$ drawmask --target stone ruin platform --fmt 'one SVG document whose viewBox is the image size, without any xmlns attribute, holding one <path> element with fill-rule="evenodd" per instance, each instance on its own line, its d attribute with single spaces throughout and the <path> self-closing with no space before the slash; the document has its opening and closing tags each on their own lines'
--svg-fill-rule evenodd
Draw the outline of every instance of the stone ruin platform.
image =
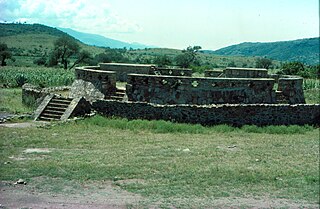
<svg viewBox="0 0 320 209">
<path fill-rule="evenodd" d="M 218 77 L 208 77 L 212 72 L 205 72 L 205 77 L 199 78 L 191 77 L 191 69 L 158 68 L 152 65 L 140 65 L 112 63 L 105 64 L 103 63 L 98 66 L 89 66 L 75 69 L 76 79 L 70 89 L 69 98 L 84 98 L 88 105 L 82 105 L 82 108 L 94 110 L 103 115 L 125 117 L 131 119 L 159 119 L 187 123 L 199 123 L 205 125 L 223 124 L 240 125 L 250 124 L 261 125 L 283 125 L 296 124 L 301 125 L 305 124 L 318 125 L 320 120 L 319 111 L 319 104 L 306 106 L 302 88 L 303 78 L 295 76 L 269 75 L 266 69 L 228 68 L 213 73 Z M 127 81 L 125 90 L 116 87 L 116 81 Z M 28 98 L 32 93 L 24 91 L 23 97 Z"/>
</svg>

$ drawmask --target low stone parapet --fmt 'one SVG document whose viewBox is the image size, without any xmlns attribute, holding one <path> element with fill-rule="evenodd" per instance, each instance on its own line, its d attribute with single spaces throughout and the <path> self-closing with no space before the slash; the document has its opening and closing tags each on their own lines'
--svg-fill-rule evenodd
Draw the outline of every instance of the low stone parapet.
<svg viewBox="0 0 320 209">
<path fill-rule="evenodd" d="M 127 80 L 127 75 L 131 73 L 142 74 L 149 74 L 149 73 L 154 66 L 153 65 L 137 64 L 117 63 L 100 63 L 99 66 L 100 66 L 100 70 L 105 71 L 112 71 L 116 73 L 116 79 L 117 81 L 126 82 Z"/>
<path fill-rule="evenodd" d="M 76 76 L 76 80 L 73 84 L 72 91 L 70 96 L 82 96 L 87 97 L 91 94 L 87 92 L 82 91 L 90 85 L 85 86 L 81 84 L 85 84 L 89 82 L 94 86 L 94 89 L 100 91 L 104 96 L 108 96 L 113 95 L 116 91 L 116 73 L 112 71 L 107 71 L 99 70 L 88 68 L 76 68 L 75 71 Z M 85 81 L 83 82 L 79 82 L 79 80 Z"/>
<path fill-rule="evenodd" d="M 161 105 L 138 102 L 124 102 L 108 100 L 98 100 L 93 103 L 92 106 L 98 113 L 110 117 L 114 116 L 132 119 L 163 120 L 185 123 L 208 125 L 227 124 L 236 126 L 249 125 L 265 126 L 266 125 L 303 125 L 307 124 L 312 125 L 319 125 L 320 119 L 320 105 L 318 104 L 309 105 L 305 104 L 292 105 L 286 104 L 251 104 L 219 105 Z"/>
<path fill-rule="evenodd" d="M 205 70 L 204 72 L 204 76 L 207 77 L 225 77 L 224 75 L 224 71 L 222 70 Z"/>
<path fill-rule="evenodd" d="M 228 78 L 268 78 L 268 71 L 267 69 L 257 68 L 243 68 L 231 67 L 227 67 L 224 71 L 225 76 Z"/>
<path fill-rule="evenodd" d="M 51 87 L 45 88 L 41 88 L 31 84 L 27 83 L 22 86 L 22 103 L 27 106 L 31 107 L 35 107 L 39 105 L 47 95 L 52 94 L 50 93 L 58 94 L 62 92 L 66 91 L 66 92 L 70 90 L 70 87 L 68 86 Z"/>
<path fill-rule="evenodd" d="M 193 72 L 192 71 L 191 69 L 181 68 L 167 68 L 159 67 L 155 67 L 151 69 L 149 73 L 151 75 L 159 75 L 176 76 L 184 76 L 191 77 Z"/>
</svg>

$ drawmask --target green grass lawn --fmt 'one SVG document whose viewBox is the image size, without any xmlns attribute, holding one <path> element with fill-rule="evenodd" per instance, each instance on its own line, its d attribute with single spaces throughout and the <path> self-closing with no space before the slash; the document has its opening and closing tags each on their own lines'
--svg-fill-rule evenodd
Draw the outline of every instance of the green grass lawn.
<svg viewBox="0 0 320 209">
<path fill-rule="evenodd" d="M 211 198 L 244 198 L 248 197 L 261 198 L 282 199 L 315 204 L 319 203 L 319 133 L 317 129 L 309 126 L 303 127 L 294 126 L 290 127 L 280 127 L 281 131 L 276 131 L 277 127 L 269 127 L 259 128 L 251 126 L 240 128 L 234 128 L 227 126 L 203 127 L 199 125 L 176 124 L 162 121 L 128 121 L 124 119 L 108 119 L 98 116 L 84 120 L 42 128 L 35 127 L 20 129 L 4 128 L 0 126 L 0 180 L 14 181 L 20 178 L 26 179 L 31 184 L 36 177 L 58 178 L 65 181 L 86 182 L 100 182 L 104 180 L 112 180 L 114 185 L 128 191 L 142 195 L 150 200 L 159 201 L 165 205 L 196 207 L 200 200 L 203 205 L 209 207 Z M 52 152 L 46 153 L 25 153 L 26 148 L 46 148 Z M 8 160 L 12 163 L 5 165 Z M 43 188 L 48 186 L 44 183 Z M 126 184 L 122 182 L 128 180 Z"/>
<path fill-rule="evenodd" d="M 28 113 L 32 113 L 33 109 L 26 106 L 22 104 L 22 92 L 21 88 L 0 88 L 0 112 L 5 112 L 19 114 Z"/>
</svg>

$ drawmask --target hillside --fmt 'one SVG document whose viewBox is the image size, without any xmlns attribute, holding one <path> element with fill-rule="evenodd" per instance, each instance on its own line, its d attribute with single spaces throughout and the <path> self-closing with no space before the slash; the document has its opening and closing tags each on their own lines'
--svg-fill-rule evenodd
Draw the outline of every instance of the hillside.
<svg viewBox="0 0 320 209">
<path fill-rule="evenodd" d="M 57 28 L 60 30 L 74 37 L 84 43 L 89 45 L 105 47 L 116 48 L 122 48 L 126 47 L 127 48 L 138 49 L 149 48 L 149 46 L 137 43 L 130 43 L 124 42 L 117 40 L 108 38 L 100 35 L 87 33 L 80 32 L 69 28 Z"/>
<path fill-rule="evenodd" d="M 51 27 L 39 24 L 23 24 L 7 23 L 9 24 L 4 23 L 0 23 L 0 37 L 20 35 L 33 34 L 45 34 L 55 36 L 59 36 L 66 35 L 66 33 Z"/>
<path fill-rule="evenodd" d="M 39 24 L 6 24 L 0 23 L 0 42 L 6 43 L 16 56 L 41 56 L 50 52 L 53 48 L 53 44 L 55 40 L 62 36 L 69 36 L 68 34 L 61 31 L 55 28 Z M 102 53 L 104 49 L 92 46 L 87 45 L 76 39 L 81 48 L 86 50 L 93 54 Z"/>
<path fill-rule="evenodd" d="M 319 64 L 319 49 L 320 45 L 319 42 L 319 38 L 311 38 L 307 39 L 302 39 L 290 41 L 286 41 L 266 43 L 258 43 L 247 42 L 222 48 L 218 50 L 214 51 L 204 51 L 207 53 L 219 55 L 236 56 L 259 56 L 266 57 L 277 60 L 282 61 L 299 61 L 308 64 L 312 65 Z"/>
<path fill-rule="evenodd" d="M 8 63 L 9 65 L 22 66 L 34 66 L 33 62 L 36 57 L 47 56 L 52 51 L 54 42 L 57 38 L 67 34 L 57 29 L 43 25 L 37 24 L 0 24 L 0 42 L 7 44 L 10 49 L 11 49 L 16 60 L 14 63 Z M 203 69 L 212 68 L 223 68 L 227 66 L 248 67 L 255 67 L 256 57 L 234 56 L 225 56 L 205 53 L 203 52 L 198 54 L 198 58 Z M 154 48 L 132 49 L 129 47 L 124 56 L 128 58 L 133 63 L 137 63 L 146 64 L 153 63 L 155 59 L 159 56 L 165 55 L 168 56 L 174 66 L 174 60 L 177 55 L 181 54 L 181 50 L 162 48 Z M 76 39 L 82 49 L 89 51 L 93 56 L 105 52 L 105 48 L 87 45 Z M 280 63 L 276 61 L 273 62 L 275 68 L 279 67 Z"/>
</svg>

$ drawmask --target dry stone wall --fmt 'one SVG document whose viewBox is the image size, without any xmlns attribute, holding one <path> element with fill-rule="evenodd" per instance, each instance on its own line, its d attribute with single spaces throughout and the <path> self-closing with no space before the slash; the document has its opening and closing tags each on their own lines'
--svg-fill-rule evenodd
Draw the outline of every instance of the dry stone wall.
<svg viewBox="0 0 320 209">
<path fill-rule="evenodd" d="M 251 68 L 241 68 L 229 67 L 223 70 L 206 70 L 204 73 L 206 78 L 207 77 L 217 77 L 236 78 L 267 78 L 269 77 L 267 69 Z"/>
<path fill-rule="evenodd" d="M 100 63 L 100 70 L 103 70 L 116 72 L 117 77 L 117 81 L 126 82 L 127 80 L 128 74 L 142 74 L 159 75 L 180 76 L 192 76 L 192 71 L 191 69 L 171 68 L 160 68 L 153 65 L 137 64 L 117 63 Z"/>
<path fill-rule="evenodd" d="M 287 77 L 289 78 L 282 77 L 284 78 L 279 78 L 278 83 L 278 89 L 277 89 L 282 95 L 289 103 L 290 104 L 301 104 L 305 103 L 305 100 L 303 90 L 303 78 L 297 77 Z"/>
<path fill-rule="evenodd" d="M 100 63 L 100 69 L 103 70 L 108 71 L 112 71 L 116 73 L 116 79 L 117 81 L 126 82 L 127 80 L 127 75 L 131 73 L 144 74 L 148 74 L 151 69 L 154 66 L 152 65 L 134 64 L 115 63 Z"/>
<path fill-rule="evenodd" d="M 275 93 L 272 89 L 274 84 L 274 79 L 253 79 L 231 78 L 194 78 L 174 76 L 160 76 L 148 75 L 128 74 L 128 83 L 126 88 L 129 101 L 136 101 L 160 104 L 211 104 L 232 103 L 232 104 L 239 103 L 275 103 Z"/>
<path fill-rule="evenodd" d="M 224 77 L 224 71 L 222 70 L 205 70 L 204 73 L 204 77 Z"/>
<path fill-rule="evenodd" d="M 230 78 L 268 78 L 268 73 L 267 69 L 247 68 L 237 68 L 229 67 L 224 70 L 225 77 Z"/>
<path fill-rule="evenodd" d="M 154 75 L 160 75 L 177 76 L 184 76 L 191 77 L 192 75 L 192 71 L 191 69 L 179 68 L 161 68 L 158 67 L 151 69 L 149 73 L 147 74 Z"/>
<path fill-rule="evenodd" d="M 69 91 L 70 89 L 70 87 L 66 86 L 55 87 L 41 88 L 28 83 L 27 83 L 22 86 L 22 103 L 27 106 L 34 107 L 38 106 L 43 100 L 46 96 L 52 93 L 54 94 L 58 94 L 60 92 Z"/>
<path fill-rule="evenodd" d="M 193 123 L 205 125 L 228 124 L 238 126 L 249 124 L 261 126 L 268 125 L 302 125 L 306 124 L 313 125 L 319 125 L 320 117 L 319 104 L 310 105 L 302 104 L 297 105 L 281 104 L 247 104 L 225 105 L 161 105 L 136 102 L 124 102 L 109 100 L 98 100 L 92 104 L 93 107 L 97 112 L 106 116 L 111 116 L 124 117 L 130 119 L 165 120 L 183 123 Z"/>
<path fill-rule="evenodd" d="M 93 69 L 80 68 L 76 68 L 75 70 L 76 78 L 77 79 L 73 84 L 71 91 L 70 96 L 75 97 L 83 96 L 87 98 L 91 95 L 89 94 L 95 95 L 99 98 L 99 92 L 106 97 L 110 95 L 113 95 L 116 91 L 116 74 L 115 72 L 105 71 Z M 82 81 L 77 81 L 80 80 Z"/>
</svg>

